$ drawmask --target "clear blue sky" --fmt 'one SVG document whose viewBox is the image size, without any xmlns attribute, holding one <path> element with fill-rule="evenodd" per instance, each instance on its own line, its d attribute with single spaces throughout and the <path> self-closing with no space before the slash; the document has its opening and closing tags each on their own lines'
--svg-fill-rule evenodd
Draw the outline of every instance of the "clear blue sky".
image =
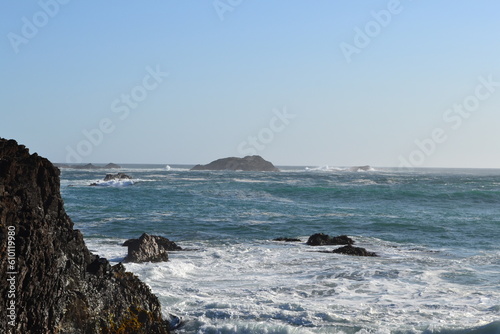
<svg viewBox="0 0 500 334">
<path fill-rule="evenodd" d="M 3 1 L 0 5 L 0 136 L 15 139 L 55 162 L 178 163 L 207 163 L 217 158 L 257 153 L 278 165 L 343 166 L 353 165 L 394 166 L 479 167 L 500 168 L 500 1 L 331 1 L 265 0 L 169 1 L 93 1 L 41 0 L 37 1 Z"/>
</svg>

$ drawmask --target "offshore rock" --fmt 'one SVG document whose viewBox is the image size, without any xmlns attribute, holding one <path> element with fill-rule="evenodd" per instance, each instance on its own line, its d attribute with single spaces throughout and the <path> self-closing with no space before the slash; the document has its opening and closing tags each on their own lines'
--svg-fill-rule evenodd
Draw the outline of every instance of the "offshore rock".
<svg viewBox="0 0 500 334">
<path fill-rule="evenodd" d="M 255 155 L 253 156 L 247 156 L 243 158 L 230 157 L 216 160 L 206 165 L 198 165 L 194 166 L 191 170 L 222 170 L 255 171 L 270 171 L 275 172 L 280 171 L 271 162 L 264 160 L 261 156 Z"/>
<path fill-rule="evenodd" d="M 307 241 L 307 245 L 315 246 L 328 245 L 350 245 L 355 243 L 352 239 L 345 235 L 334 237 L 321 233 L 316 233 L 318 234 L 311 235 Z"/>
<path fill-rule="evenodd" d="M 123 246 L 128 246 L 128 254 L 124 261 L 125 262 L 133 262 L 137 263 L 148 262 L 159 262 L 168 261 L 168 255 L 167 251 L 175 251 L 182 250 L 182 248 L 166 238 L 159 236 L 150 235 L 144 232 L 139 239 L 130 239 L 124 242 Z"/>
<path fill-rule="evenodd" d="M 301 242 L 301 240 L 297 238 L 281 237 L 273 239 L 273 241 L 288 242 Z"/>
<path fill-rule="evenodd" d="M 365 248 L 357 247 L 355 247 L 351 245 L 347 245 L 336 249 L 332 251 L 324 251 L 322 252 L 329 253 L 333 253 L 349 255 L 356 256 L 360 256 L 375 257 L 379 256 L 376 253 L 367 251 Z"/>
<path fill-rule="evenodd" d="M 104 181 L 117 180 L 131 179 L 133 178 L 124 173 L 118 173 L 116 174 L 106 174 L 105 178 L 103 179 Z"/>
<path fill-rule="evenodd" d="M 107 169 L 119 169 L 122 167 L 118 165 L 113 163 L 109 163 L 102 168 Z"/>
<path fill-rule="evenodd" d="M 0 319 L 0 333 L 55 333 L 59 334 L 132 333 L 169 333 L 168 323 L 162 319 L 160 303 L 149 287 L 131 273 L 125 271 L 121 264 L 111 266 L 107 260 L 92 254 L 85 245 L 82 234 L 73 228 L 73 223 L 65 212 L 60 194 L 59 170 L 47 160 L 35 154 L 30 155 L 28 150 L 14 141 L 0 138 L 0 253 Z M 14 311 L 6 309 L 14 299 Z M 9 241 L 16 246 L 10 248 Z"/>
</svg>

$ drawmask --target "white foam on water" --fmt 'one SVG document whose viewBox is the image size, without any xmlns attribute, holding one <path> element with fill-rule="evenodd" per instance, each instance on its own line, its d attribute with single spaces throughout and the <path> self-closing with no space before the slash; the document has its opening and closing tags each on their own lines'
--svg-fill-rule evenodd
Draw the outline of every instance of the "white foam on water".
<svg viewBox="0 0 500 334">
<path fill-rule="evenodd" d="M 325 172 L 338 171 L 342 171 L 346 169 L 335 167 L 331 167 L 327 165 L 326 166 L 312 167 L 307 167 L 306 166 L 305 171 L 314 171 L 312 172 L 319 171 Z"/>
<path fill-rule="evenodd" d="M 376 169 L 370 166 L 364 166 L 342 167 L 333 167 L 326 165 L 325 166 L 311 167 L 305 167 L 305 171 L 314 172 L 372 172 L 377 171 Z"/>
<path fill-rule="evenodd" d="M 231 180 L 235 182 L 246 183 L 267 183 L 270 181 L 266 180 L 248 179 L 235 178 Z"/>
<path fill-rule="evenodd" d="M 122 179 L 118 180 L 114 179 L 113 180 L 103 181 L 104 180 L 99 180 L 94 183 L 95 186 L 108 187 L 121 187 L 130 186 L 134 184 L 134 181 L 130 179 Z"/>
<path fill-rule="evenodd" d="M 478 259 L 452 261 L 446 252 L 407 245 L 399 245 L 372 238 L 355 237 L 359 246 L 378 253 L 381 257 L 369 258 L 316 252 L 320 250 L 332 250 L 334 246 L 311 247 L 301 243 L 288 243 L 267 241 L 215 244 L 202 241 L 178 243 L 183 247 L 197 250 L 168 253 L 170 261 L 162 263 L 126 264 L 126 268 L 139 276 L 160 298 L 165 316 L 170 313 L 183 316 L 187 324 L 178 333 L 329 333 L 333 332 L 358 333 L 388 333 L 394 330 L 417 332 L 447 328 L 467 328 L 490 323 L 498 319 L 500 292 L 497 288 L 471 284 L 453 277 L 468 269 L 472 275 L 478 274 L 469 262 L 475 263 Z M 118 261 L 126 255 L 126 247 L 119 246 L 124 240 L 105 240 L 93 239 L 88 243 L 103 256 Z M 498 261 L 498 255 L 488 260 Z"/>
</svg>

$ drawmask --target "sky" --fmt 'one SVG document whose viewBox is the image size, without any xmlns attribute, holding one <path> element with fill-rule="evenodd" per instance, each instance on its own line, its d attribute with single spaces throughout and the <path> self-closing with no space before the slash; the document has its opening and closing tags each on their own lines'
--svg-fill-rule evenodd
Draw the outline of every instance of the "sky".
<svg viewBox="0 0 500 334">
<path fill-rule="evenodd" d="M 500 7 L 499 1 L 442 1 L 404 0 L 362 1 L 300 0 L 118 1 L 25 0 L 0 2 L 0 137 L 13 139 L 54 162 L 193 164 L 206 163 L 222 157 L 258 154 L 277 165 L 318 166 L 339 166 L 500 168 Z"/>
</svg>

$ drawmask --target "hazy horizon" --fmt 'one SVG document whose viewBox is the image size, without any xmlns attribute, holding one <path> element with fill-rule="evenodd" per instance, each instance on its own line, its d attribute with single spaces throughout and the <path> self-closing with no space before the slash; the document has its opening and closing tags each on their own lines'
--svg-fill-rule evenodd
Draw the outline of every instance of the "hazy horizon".
<svg viewBox="0 0 500 334">
<path fill-rule="evenodd" d="M 354 167 L 369 166 L 373 168 L 375 172 L 383 170 L 396 170 L 400 171 L 411 170 L 415 171 L 418 170 L 485 170 L 500 171 L 500 168 L 480 167 L 437 167 L 433 166 L 423 167 L 411 167 L 410 169 L 393 166 L 384 166 L 362 165 L 317 165 L 313 164 L 291 165 L 282 165 L 273 163 L 276 167 L 281 168 L 319 168 L 319 169 L 327 167 L 331 169 L 340 168 L 340 169 Z M 82 166 L 87 164 L 91 164 L 98 167 L 102 167 L 110 163 L 118 164 L 123 169 L 132 168 L 131 166 L 137 167 L 138 166 L 152 166 L 160 168 L 168 166 L 174 168 L 178 168 L 182 167 L 189 168 L 199 164 L 204 165 L 213 161 L 195 163 L 146 163 L 148 162 L 140 163 L 114 162 L 85 162 L 72 164 L 64 162 L 50 161 L 56 165 L 77 166 Z"/>
<path fill-rule="evenodd" d="M 80 2 L 63 0 L 0 3 L 0 23 L 2 60 L 0 86 L 3 96 L 0 100 L 0 137 L 16 140 L 38 154 L 58 163 L 90 163 L 205 164 L 220 158 L 258 154 L 278 166 L 369 166 L 452 168 L 500 168 L 500 87 L 500 45 L 496 43 L 500 22 L 497 18 L 500 3 L 494 1 L 426 3 L 408 0 L 337 2 L 322 0 L 312 3 L 297 0 L 269 2 L 216 0 L 205 2 L 165 2 L 150 4 L 130 2 Z"/>
</svg>

